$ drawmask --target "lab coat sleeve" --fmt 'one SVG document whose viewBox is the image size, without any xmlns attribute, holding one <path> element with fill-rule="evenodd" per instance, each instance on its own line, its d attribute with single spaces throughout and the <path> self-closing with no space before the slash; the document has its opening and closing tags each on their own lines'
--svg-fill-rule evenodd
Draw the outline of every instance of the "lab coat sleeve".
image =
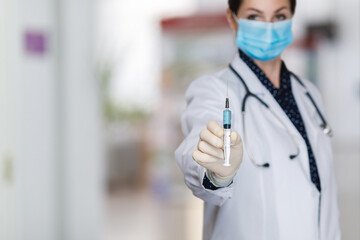
<svg viewBox="0 0 360 240">
<path fill-rule="evenodd" d="M 205 76 L 193 81 L 188 88 L 185 95 L 187 106 L 181 117 L 181 126 L 185 138 L 175 152 L 175 157 L 178 164 L 184 175 L 185 184 L 190 188 L 194 195 L 211 204 L 221 206 L 227 199 L 231 198 L 235 181 L 229 186 L 215 190 L 205 189 L 202 183 L 206 169 L 193 160 L 192 155 L 198 144 L 200 131 L 206 128 L 207 123 L 211 120 L 216 120 L 220 125 L 222 122 L 222 109 L 225 98 L 226 90 L 225 86 L 215 76 Z"/>
</svg>

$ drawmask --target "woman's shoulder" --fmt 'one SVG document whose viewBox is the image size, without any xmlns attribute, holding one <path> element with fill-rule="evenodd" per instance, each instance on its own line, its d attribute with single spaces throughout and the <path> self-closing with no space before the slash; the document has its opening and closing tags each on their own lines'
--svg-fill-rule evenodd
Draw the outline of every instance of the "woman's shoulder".
<svg viewBox="0 0 360 240">
<path fill-rule="evenodd" d="M 225 76 L 227 71 L 227 67 L 222 69 L 215 72 L 209 73 L 201 76 L 192 81 L 190 85 L 192 84 L 196 85 L 197 84 L 205 83 L 214 84 L 219 84 L 222 82 L 224 82 L 226 77 Z"/>
<path fill-rule="evenodd" d="M 224 88 L 224 82 L 226 87 L 226 80 L 224 77 L 224 73 L 227 69 L 222 69 L 222 70 L 215 72 L 203 75 L 198 77 L 190 83 L 187 89 L 187 92 L 196 90 L 197 91 L 205 91 L 210 89 L 212 91 L 216 90 L 217 91 L 222 90 L 220 89 Z"/>
<path fill-rule="evenodd" d="M 227 87 L 225 86 L 229 86 L 229 91 L 233 86 L 233 85 L 237 83 L 236 78 L 235 80 L 234 76 L 231 71 L 228 67 L 225 67 L 215 72 L 204 75 L 197 78 L 191 82 L 188 88 L 215 88 L 222 89 Z"/>
<path fill-rule="evenodd" d="M 185 99 L 187 103 L 189 103 L 196 99 L 203 102 L 211 103 L 214 108 L 223 108 L 223 102 L 227 96 L 231 99 L 230 103 L 230 107 L 234 109 L 240 108 L 240 104 L 239 101 L 243 98 L 244 92 L 239 83 L 231 74 L 231 70 L 229 68 L 225 68 L 210 74 L 207 74 L 197 78 L 191 82 L 186 91 L 185 95 Z"/>
<path fill-rule="evenodd" d="M 221 84 L 214 74 L 207 74 L 199 77 L 192 81 L 187 88 L 185 94 L 185 98 L 188 101 L 196 97 L 207 97 L 207 98 L 215 95 L 219 93 L 219 89 L 221 89 Z"/>
<path fill-rule="evenodd" d="M 199 77 L 192 81 L 189 85 L 185 94 L 186 98 L 189 98 L 197 96 L 203 96 L 207 95 L 206 97 L 211 98 L 217 98 L 217 96 L 226 97 L 227 95 L 232 97 L 233 101 L 240 100 L 244 97 L 246 93 L 246 89 L 244 87 L 228 66 L 224 66 L 224 67 L 218 70 L 208 74 Z M 212 94 L 212 96 L 208 96 L 207 94 Z"/>
</svg>

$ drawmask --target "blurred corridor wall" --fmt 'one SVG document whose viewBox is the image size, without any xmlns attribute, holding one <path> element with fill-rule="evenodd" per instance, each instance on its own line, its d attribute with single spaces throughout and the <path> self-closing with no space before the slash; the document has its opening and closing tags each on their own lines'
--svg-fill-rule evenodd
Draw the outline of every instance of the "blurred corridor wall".
<svg viewBox="0 0 360 240">
<path fill-rule="evenodd" d="M 91 240 L 100 238 L 102 226 L 102 199 L 103 195 L 102 168 L 101 164 L 103 152 L 101 127 L 102 121 L 97 82 L 94 78 L 92 48 L 93 4 L 92 0 L 0 0 L 0 218 L 0 239 L 53 240 Z"/>
<path fill-rule="evenodd" d="M 94 240 L 100 238 L 103 225 L 103 199 L 104 195 L 103 182 L 103 160 L 102 112 L 99 91 L 99 84 L 95 78 L 93 52 L 93 10 L 94 2 L 90 0 L 58 0 L 59 16 L 59 68 L 61 90 L 60 99 L 61 108 L 59 116 L 61 133 L 60 144 L 60 151 L 64 154 L 60 160 L 62 171 L 60 175 L 62 194 L 61 207 L 64 212 L 60 219 L 63 233 L 61 239 L 72 240 Z"/>
<path fill-rule="evenodd" d="M 16 114 L 14 110 L 16 104 L 15 89 L 18 83 L 18 71 L 16 71 L 15 66 L 18 66 L 19 56 L 17 47 L 19 44 L 20 39 L 16 37 L 16 31 L 19 23 L 15 16 L 17 5 L 14 1 L 0 1 L 0 239 L 14 239 L 16 236 L 17 207 L 19 204 L 15 203 L 16 195 L 16 189 L 17 181 L 14 181 L 14 175 L 11 169 L 13 168 L 16 147 L 15 140 L 16 129 L 15 116 Z"/>
</svg>

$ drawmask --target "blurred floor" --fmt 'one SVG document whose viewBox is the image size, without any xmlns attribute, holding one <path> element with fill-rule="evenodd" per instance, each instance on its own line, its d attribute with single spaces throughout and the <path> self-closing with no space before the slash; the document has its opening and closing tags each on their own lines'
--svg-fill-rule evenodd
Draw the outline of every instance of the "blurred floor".
<svg viewBox="0 0 360 240">
<path fill-rule="evenodd" d="M 349 240 L 360 239 L 360 176 L 360 146 L 357 144 L 342 147 L 341 149 L 335 147 L 334 152 L 336 173 L 338 188 L 338 195 L 340 211 L 340 221 L 342 233 L 343 240 Z"/>
<path fill-rule="evenodd" d="M 160 240 L 164 239 L 183 240 L 201 239 L 202 229 L 203 206 L 202 201 L 192 196 L 191 192 L 184 186 L 178 186 L 174 188 L 172 196 L 168 199 L 161 199 L 148 190 L 118 190 L 108 194 L 106 205 L 105 235 L 103 239 L 108 240 L 117 240 L 121 239 L 132 240 L 142 239 L 153 240 Z"/>
<path fill-rule="evenodd" d="M 202 201 L 194 197 L 184 184 L 174 186 L 170 197 L 162 198 L 156 195 L 148 189 L 143 190 L 131 189 L 119 189 L 108 194 L 106 205 L 106 210 L 105 235 L 103 239 L 108 240 L 112 240 L 127 239 L 132 240 L 139 239 L 158 240 L 165 239 L 184 240 L 201 239 L 202 222 L 203 212 L 203 205 Z M 339 201 L 341 216 L 342 239 L 347 240 L 360 239 L 360 198 L 359 194 L 360 186 L 360 161 L 359 163 L 360 149 L 356 146 L 348 146 L 348 148 L 334 148 L 336 173 L 339 192 Z M 349 186 L 349 182 L 354 183 Z"/>
</svg>

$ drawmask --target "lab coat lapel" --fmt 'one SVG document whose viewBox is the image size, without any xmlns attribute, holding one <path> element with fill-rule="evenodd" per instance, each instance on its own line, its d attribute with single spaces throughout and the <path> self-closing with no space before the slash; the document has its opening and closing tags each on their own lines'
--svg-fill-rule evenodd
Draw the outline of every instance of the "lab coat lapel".
<svg viewBox="0 0 360 240">
<path fill-rule="evenodd" d="M 305 141 L 294 125 L 288 117 L 282 108 L 267 89 L 264 87 L 266 91 L 262 98 L 270 107 L 280 118 L 284 123 L 294 137 L 298 145 L 299 145 L 300 155 L 294 160 L 299 161 L 301 169 L 304 173 L 304 177 L 310 182 L 310 168 L 308 159 L 308 155 Z M 304 97 L 306 97 L 302 92 L 299 94 L 299 87 L 292 87 L 293 94 L 295 92 L 298 97 L 299 98 L 295 99 L 298 104 L 298 99 L 301 99 L 302 102 Z M 303 116 L 303 112 L 299 109 L 301 116 Z M 274 121 L 279 121 L 275 118 L 274 116 Z M 289 141 L 291 141 L 290 136 L 289 137 Z M 303 118 L 306 123 L 306 120 Z M 301 157 L 301 155 L 305 157 Z M 301 95 L 303 96 L 298 96 Z"/>
<path fill-rule="evenodd" d="M 306 132 L 307 134 L 313 150 L 316 148 L 318 138 L 319 128 L 314 121 L 316 117 L 317 113 L 315 108 L 306 95 L 306 89 L 299 84 L 295 79 L 293 76 L 291 77 L 292 91 L 295 99 L 299 109 L 300 113 L 305 125 Z"/>
<path fill-rule="evenodd" d="M 297 82 L 292 75 L 291 82 L 292 86 L 292 91 L 298 107 L 305 126 L 306 132 L 312 148 L 313 153 L 315 157 L 320 177 L 323 175 L 321 171 L 325 168 L 320 167 L 322 163 L 321 164 L 321 160 L 318 150 L 317 152 L 319 142 L 319 138 L 320 134 L 323 134 L 320 129 L 319 124 L 316 120 L 317 116 L 318 116 L 315 108 L 306 95 L 306 89 Z"/>
<path fill-rule="evenodd" d="M 238 52 L 232 62 L 232 65 L 237 72 L 242 76 L 250 91 L 266 102 L 278 117 L 279 116 L 290 131 L 299 145 L 300 151 L 305 151 L 305 156 L 307 156 L 306 145 L 304 140 L 291 121 L 278 103 L 271 94 L 247 65 L 247 64 L 240 59 Z M 292 84 L 292 90 L 295 96 L 296 102 L 303 102 L 303 98 L 306 98 L 305 94 L 300 90 L 302 86 L 295 85 L 293 79 Z M 298 161 L 300 161 L 300 164 L 303 169 L 306 178 L 310 181 L 309 164 L 308 157 L 298 157 Z M 303 110 L 303 104 L 300 110 L 301 115 L 306 114 L 312 114 L 306 111 L 312 111 L 310 110 Z M 280 124 L 274 116 L 273 120 L 276 124 Z M 304 119 L 305 123 L 308 119 L 308 116 L 306 116 L 306 120 Z M 289 137 L 289 141 L 291 141 L 290 136 Z"/>
</svg>

